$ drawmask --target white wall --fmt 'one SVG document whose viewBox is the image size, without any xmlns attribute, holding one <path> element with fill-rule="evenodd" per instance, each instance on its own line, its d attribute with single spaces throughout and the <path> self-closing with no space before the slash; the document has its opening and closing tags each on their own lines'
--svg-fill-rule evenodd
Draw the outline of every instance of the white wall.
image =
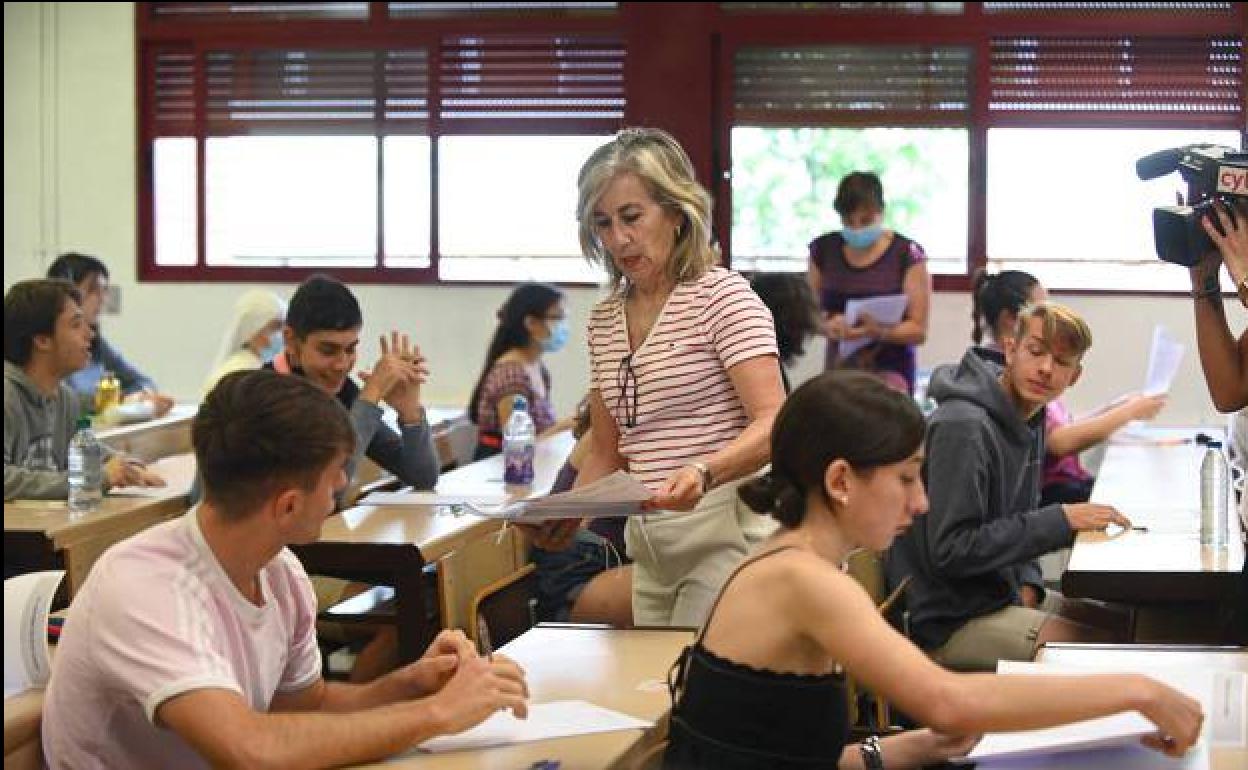
<svg viewBox="0 0 1248 770">
<path fill-rule="evenodd" d="M 174 396 L 196 398 L 233 301 L 248 285 L 141 283 L 136 282 L 136 150 L 134 6 L 128 3 L 5 3 L 4 282 L 6 290 L 13 282 L 42 274 L 54 255 L 72 248 L 99 255 L 108 262 L 114 284 L 122 290 L 122 314 L 102 320 L 108 337 Z M 1096 336 L 1084 379 L 1070 392 L 1069 401 L 1076 413 L 1142 384 L 1152 326 L 1162 322 L 1190 348 L 1162 421 L 1172 424 L 1217 421 L 1196 361 L 1190 299 L 1182 298 L 1055 296 L 1087 317 Z M 356 286 L 365 314 L 365 338 L 361 366 L 376 356 L 376 334 L 393 327 L 409 331 L 429 356 L 433 375 L 427 390 L 431 402 L 462 403 L 477 376 L 496 311 L 507 293 L 501 288 Z M 958 359 L 968 339 L 970 303 L 968 297 L 956 292 L 935 297 L 930 340 L 920 353 L 922 367 Z M 587 352 L 581 335 L 575 335 L 566 352 L 550 357 L 558 409 L 567 413 L 587 386 Z M 570 289 L 569 310 L 574 330 L 582 328 L 598 290 Z M 817 343 L 797 368 L 799 379 L 818 371 L 824 347 Z M 279 284 L 270 288 L 288 297 L 293 287 Z M 1244 314 L 1231 310 L 1238 329 Z"/>
</svg>

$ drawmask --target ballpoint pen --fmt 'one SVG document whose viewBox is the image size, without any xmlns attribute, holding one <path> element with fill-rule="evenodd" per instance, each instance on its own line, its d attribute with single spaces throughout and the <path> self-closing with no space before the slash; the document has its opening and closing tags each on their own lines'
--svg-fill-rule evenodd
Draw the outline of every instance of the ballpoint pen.
<svg viewBox="0 0 1248 770">
<path fill-rule="evenodd" d="M 478 642 L 479 651 L 489 660 L 493 661 L 493 649 L 489 633 L 488 624 L 483 616 L 478 616 L 477 620 Z"/>
</svg>

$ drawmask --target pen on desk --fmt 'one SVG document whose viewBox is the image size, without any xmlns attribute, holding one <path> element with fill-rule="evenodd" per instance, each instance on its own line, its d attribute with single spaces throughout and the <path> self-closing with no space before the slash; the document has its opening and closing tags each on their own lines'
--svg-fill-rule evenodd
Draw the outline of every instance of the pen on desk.
<svg viewBox="0 0 1248 770">
<path fill-rule="evenodd" d="M 1129 528 L 1133 531 L 1144 532 L 1149 532 L 1148 527 L 1138 525 L 1134 525 Z"/>
<path fill-rule="evenodd" d="M 485 656 L 488 660 L 493 661 L 493 649 L 489 633 L 488 624 L 483 616 L 478 616 L 477 622 L 478 642 L 479 652 Z"/>
</svg>

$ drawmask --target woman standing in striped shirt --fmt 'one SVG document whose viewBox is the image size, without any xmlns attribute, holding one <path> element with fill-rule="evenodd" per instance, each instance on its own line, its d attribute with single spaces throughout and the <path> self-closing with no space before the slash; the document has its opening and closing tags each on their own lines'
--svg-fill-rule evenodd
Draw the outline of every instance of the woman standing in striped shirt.
<svg viewBox="0 0 1248 770">
<path fill-rule="evenodd" d="M 687 154 L 669 134 L 652 129 L 628 129 L 592 153 L 578 177 L 579 238 L 586 258 L 607 268 L 614 291 L 590 313 L 592 444 L 577 481 L 580 485 L 625 468 L 654 491 L 649 514 L 630 518 L 624 539 L 635 562 L 633 585 L 634 620 L 637 624 L 699 626 L 724 579 L 749 550 L 761 521 L 737 505 L 736 486 L 768 462 L 768 436 L 783 395 L 772 315 L 740 275 L 717 266 L 718 254 L 710 239 L 711 198 L 697 182 Z M 567 529 L 552 525 L 544 534 L 557 540 Z"/>
</svg>

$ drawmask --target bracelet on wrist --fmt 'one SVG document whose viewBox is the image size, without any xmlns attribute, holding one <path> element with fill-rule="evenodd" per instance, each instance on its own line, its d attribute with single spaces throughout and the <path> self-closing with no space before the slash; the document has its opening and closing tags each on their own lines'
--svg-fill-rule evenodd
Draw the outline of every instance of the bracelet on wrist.
<svg viewBox="0 0 1248 770">
<path fill-rule="evenodd" d="M 866 770 L 884 770 L 885 766 L 883 759 L 880 738 L 876 735 L 868 735 L 859 745 L 859 750 Z"/>
<path fill-rule="evenodd" d="M 691 466 L 699 472 L 702 487 L 701 491 L 703 495 L 710 491 L 713 486 L 713 477 L 708 465 L 703 462 L 694 462 Z"/>
</svg>

